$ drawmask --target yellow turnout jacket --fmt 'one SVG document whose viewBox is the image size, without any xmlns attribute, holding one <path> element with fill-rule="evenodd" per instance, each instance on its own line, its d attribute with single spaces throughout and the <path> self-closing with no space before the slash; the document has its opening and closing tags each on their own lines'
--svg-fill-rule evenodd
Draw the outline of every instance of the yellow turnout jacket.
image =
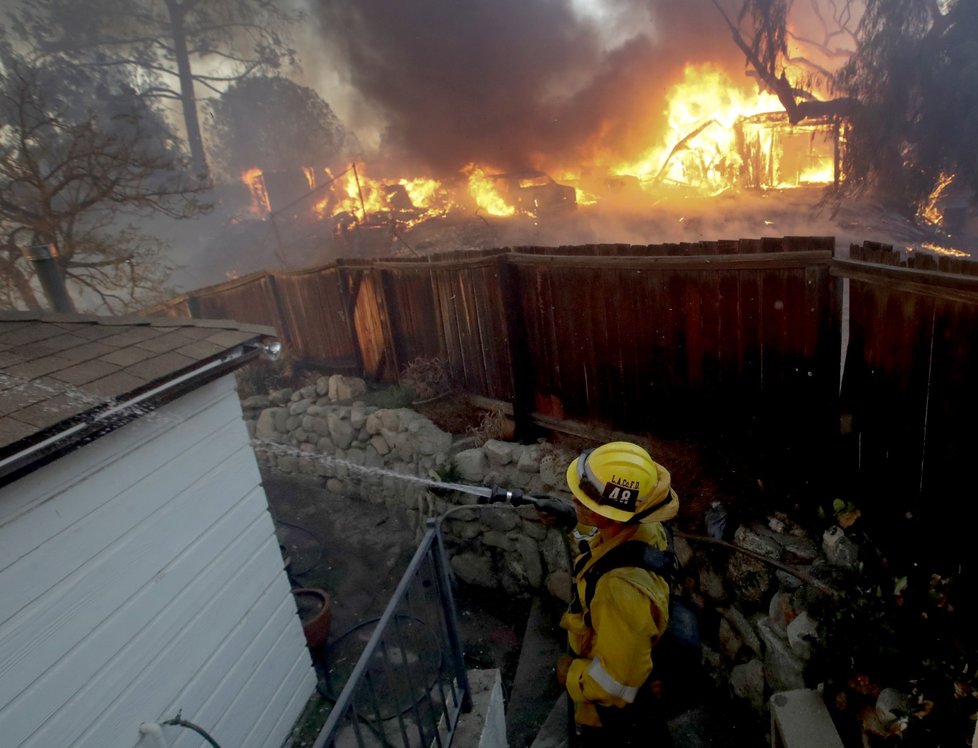
<svg viewBox="0 0 978 748">
<path fill-rule="evenodd" d="M 562 617 L 561 626 L 567 630 L 570 647 L 576 656 L 569 669 L 566 688 L 575 706 L 575 719 L 580 725 L 601 726 L 596 706 L 625 707 L 633 702 L 652 672 L 652 649 L 668 625 L 670 584 L 661 576 L 642 568 L 629 566 L 611 569 L 599 577 L 592 592 L 585 589 L 585 575 L 606 553 L 626 542 L 641 541 L 659 550 L 667 549 L 667 536 L 660 522 L 625 527 L 621 533 L 606 541 L 599 533 L 590 541 L 591 557 L 575 575 L 576 594 L 583 608 L 580 612 L 568 611 Z M 586 553 L 577 558 L 576 568 Z M 590 607 L 586 602 L 590 593 Z"/>
</svg>

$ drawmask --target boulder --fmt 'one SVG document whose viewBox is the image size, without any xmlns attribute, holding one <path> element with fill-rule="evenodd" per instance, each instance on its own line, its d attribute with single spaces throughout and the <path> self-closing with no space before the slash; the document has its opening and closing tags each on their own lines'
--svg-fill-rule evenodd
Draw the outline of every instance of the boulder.
<svg viewBox="0 0 978 748">
<path fill-rule="evenodd" d="M 803 660 L 810 660 L 812 653 L 812 643 L 817 639 L 818 631 L 818 624 L 807 612 L 803 612 L 787 624 L 786 634 L 789 645 L 794 653 Z"/>
<path fill-rule="evenodd" d="M 293 416 L 300 416 L 304 414 L 312 404 L 312 401 L 308 399 L 301 399 L 290 404 L 289 409 L 289 414 Z"/>
<path fill-rule="evenodd" d="M 758 657 L 762 655 L 763 651 L 760 640 L 754 630 L 751 624 L 741 611 L 736 606 L 718 610 L 724 618 L 738 634 L 742 640 L 751 650 Z"/>
<path fill-rule="evenodd" d="M 256 438 L 269 440 L 274 439 L 278 431 L 277 426 L 278 413 L 284 413 L 284 409 L 278 408 L 270 408 L 261 412 L 256 423 L 255 432 Z M 284 427 L 284 417 L 282 424 Z"/>
<path fill-rule="evenodd" d="M 458 453 L 455 457 L 455 465 L 461 478 L 466 481 L 472 483 L 481 484 L 487 467 L 487 462 L 485 454 L 482 449 L 475 448 L 473 449 L 468 449 Z"/>
<path fill-rule="evenodd" d="M 364 427 L 368 414 L 366 407 L 363 403 L 354 403 L 350 410 L 350 418 L 351 426 L 358 431 Z"/>
<path fill-rule="evenodd" d="M 520 472 L 534 474 L 538 473 L 540 468 L 540 460 L 541 454 L 539 445 L 531 445 L 524 448 L 519 457 L 517 467 Z"/>
<path fill-rule="evenodd" d="M 768 619 L 764 619 L 758 622 L 758 633 L 765 646 L 764 663 L 765 678 L 772 691 L 788 691 L 805 688 L 804 677 L 804 662 L 790 648 L 786 639 L 782 637 Z"/>
<path fill-rule="evenodd" d="M 502 532 L 508 532 L 516 528 L 521 525 L 521 519 L 513 507 L 505 504 L 497 504 L 495 509 L 487 509 L 482 512 L 482 521 L 488 528 Z"/>
<path fill-rule="evenodd" d="M 484 555 L 468 552 L 455 555 L 450 562 L 453 571 L 460 580 L 466 583 L 487 588 L 496 588 L 496 577 L 493 571 L 493 567 L 490 559 Z"/>
<path fill-rule="evenodd" d="M 294 390 L 290 388 L 283 388 L 285 389 L 275 390 L 270 392 L 269 395 L 270 400 L 277 405 L 285 405 L 289 403 Z"/>
<path fill-rule="evenodd" d="M 338 379 L 335 390 L 336 395 L 335 399 L 341 401 L 348 401 L 366 394 L 367 390 L 367 386 L 364 380 L 354 377 L 349 377 L 338 375 Z M 331 377 L 330 382 L 331 387 L 335 377 Z"/>
<path fill-rule="evenodd" d="M 509 465 L 513 458 L 513 449 L 514 445 L 510 443 L 493 439 L 486 442 L 483 447 L 490 465 L 495 467 Z"/>
<path fill-rule="evenodd" d="M 374 448 L 379 455 L 383 456 L 388 454 L 391 450 L 389 445 L 385 438 L 379 434 L 374 436 L 369 440 L 369 444 Z"/>
<path fill-rule="evenodd" d="M 734 695 L 747 700 L 756 711 L 761 711 L 764 707 L 764 689 L 765 685 L 764 672 L 764 667 L 761 661 L 755 658 L 746 663 L 735 666 L 731 671 L 730 678 L 730 684 Z"/>
<path fill-rule="evenodd" d="M 266 395 L 254 395 L 242 401 L 242 408 L 246 410 L 262 410 L 272 406 L 272 399 Z"/>
<path fill-rule="evenodd" d="M 327 417 L 329 436 L 337 447 L 341 449 L 348 449 L 353 442 L 355 433 L 349 421 L 342 419 L 337 413 L 330 413 Z"/>
</svg>

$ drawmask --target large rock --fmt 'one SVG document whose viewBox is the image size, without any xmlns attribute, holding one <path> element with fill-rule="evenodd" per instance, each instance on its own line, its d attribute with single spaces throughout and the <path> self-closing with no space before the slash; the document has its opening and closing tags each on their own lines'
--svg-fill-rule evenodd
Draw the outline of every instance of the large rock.
<svg viewBox="0 0 978 748">
<path fill-rule="evenodd" d="M 758 633 L 765 646 L 764 667 L 766 680 L 773 691 L 788 691 L 805 688 L 804 675 L 804 662 L 790 648 L 787 641 L 778 632 L 769 620 L 765 619 L 758 622 Z"/>
<path fill-rule="evenodd" d="M 375 412 L 368 414 L 365 421 L 364 428 L 369 435 L 376 435 L 381 433 L 384 427 L 379 412 L 381 411 L 375 411 Z"/>
<path fill-rule="evenodd" d="M 485 454 L 481 448 L 472 448 L 458 453 L 455 457 L 455 464 L 459 474 L 463 480 L 472 483 L 481 484 L 485 474 L 487 466 L 487 462 Z"/>
<path fill-rule="evenodd" d="M 736 666 L 731 670 L 730 679 L 731 689 L 735 695 L 748 701 L 755 710 L 760 711 L 764 708 L 764 688 L 765 684 L 764 673 L 764 667 L 761 661 L 755 658 L 746 663 Z"/>
<path fill-rule="evenodd" d="M 735 607 L 718 610 L 723 617 L 738 634 L 742 640 L 751 650 L 758 657 L 762 655 L 763 651 L 760 640 L 754 630 L 751 624 L 740 610 Z"/>
<path fill-rule="evenodd" d="M 330 413 L 327 417 L 327 421 L 330 438 L 339 449 L 348 449 L 354 441 L 355 432 L 348 420 L 344 420 L 336 413 Z"/>
<path fill-rule="evenodd" d="M 277 433 L 281 433 L 277 428 L 278 413 L 285 413 L 285 410 L 281 408 L 270 408 L 261 412 L 256 423 L 255 430 L 256 438 L 260 439 L 271 440 L 275 438 Z M 282 419 L 284 427 L 284 415 Z"/>
<path fill-rule="evenodd" d="M 242 401 L 242 408 L 246 410 L 262 410 L 272 406 L 272 399 L 266 395 L 254 395 Z"/>
<path fill-rule="evenodd" d="M 490 530 L 483 533 L 482 540 L 485 545 L 507 551 L 514 548 L 514 541 L 505 533 L 494 530 Z"/>
<path fill-rule="evenodd" d="M 807 612 L 802 612 L 788 624 L 786 633 L 789 645 L 794 653 L 804 660 L 810 660 L 812 653 L 812 644 L 816 641 L 818 633 L 818 624 Z"/>
<path fill-rule="evenodd" d="M 505 533 L 515 529 L 521 525 L 521 519 L 513 507 L 506 504 L 496 504 L 493 509 L 487 509 L 482 512 L 482 521 L 490 529 Z"/>
<path fill-rule="evenodd" d="M 364 428 L 368 413 L 367 407 L 361 403 L 356 403 L 351 406 L 350 413 L 350 419 L 351 425 L 356 431 Z"/>
<path fill-rule="evenodd" d="M 382 435 L 379 434 L 374 436 L 370 439 L 369 443 L 376 451 L 381 456 L 387 455 L 391 450 L 390 446 L 386 440 Z"/>
<path fill-rule="evenodd" d="M 519 457 L 517 466 L 519 471 L 525 473 L 538 474 L 540 467 L 541 451 L 539 445 L 529 445 L 523 449 Z"/>
<path fill-rule="evenodd" d="M 275 390 L 270 392 L 269 395 L 270 400 L 277 405 L 287 405 L 290 401 L 294 390 L 290 388 L 283 388 L 285 389 Z"/>
<path fill-rule="evenodd" d="M 558 570 L 569 570 L 571 566 L 570 550 L 568 546 L 566 538 L 562 532 L 550 527 L 545 537 L 540 543 L 539 547 L 546 568 L 552 572 Z"/>
<path fill-rule="evenodd" d="M 407 430 L 414 440 L 418 452 L 426 456 L 432 456 L 446 452 L 450 449 L 452 441 L 452 435 L 443 431 L 426 418 L 420 416 L 410 422 Z"/>
<path fill-rule="evenodd" d="M 460 580 L 466 583 L 487 588 L 496 588 L 496 579 L 491 561 L 487 556 L 466 552 L 455 555 L 450 562 L 453 571 Z"/>
<path fill-rule="evenodd" d="M 507 442 L 496 440 L 488 440 L 483 447 L 488 460 L 489 465 L 496 467 L 509 465 L 513 458 L 514 445 Z"/>
<path fill-rule="evenodd" d="M 308 409 L 312 405 L 312 401 L 308 399 L 301 399 L 290 404 L 289 409 L 289 414 L 295 416 L 302 416 Z"/>
<path fill-rule="evenodd" d="M 335 388 L 336 400 L 343 401 L 348 401 L 366 394 L 367 388 L 365 381 L 359 378 L 351 377 L 347 377 L 338 375 Z M 333 381 L 336 380 L 336 376 L 330 378 L 330 394 L 332 394 Z"/>
<path fill-rule="evenodd" d="M 544 572 L 538 545 L 531 538 L 521 535 L 515 539 L 516 552 L 519 556 L 522 569 L 529 585 L 533 588 L 539 588 L 543 582 L 543 576 Z"/>
</svg>

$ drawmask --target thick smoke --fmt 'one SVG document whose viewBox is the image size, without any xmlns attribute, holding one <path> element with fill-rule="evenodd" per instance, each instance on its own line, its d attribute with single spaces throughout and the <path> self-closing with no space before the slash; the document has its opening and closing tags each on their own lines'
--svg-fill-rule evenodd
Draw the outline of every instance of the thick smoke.
<svg viewBox="0 0 978 748">
<path fill-rule="evenodd" d="M 633 28 L 609 45 L 606 26 L 598 27 L 594 19 L 575 13 L 570 0 L 411 0 L 312 0 L 325 35 L 323 43 L 340 52 L 346 75 L 360 94 L 380 110 L 387 126 L 383 143 L 385 156 L 443 175 L 474 161 L 509 170 L 579 162 L 596 148 L 607 154 L 632 154 L 662 127 L 663 95 L 688 63 L 716 62 L 733 71 L 743 67 L 742 57 L 710 0 L 621 0 L 603 3 L 611 12 L 627 13 Z"/>
</svg>

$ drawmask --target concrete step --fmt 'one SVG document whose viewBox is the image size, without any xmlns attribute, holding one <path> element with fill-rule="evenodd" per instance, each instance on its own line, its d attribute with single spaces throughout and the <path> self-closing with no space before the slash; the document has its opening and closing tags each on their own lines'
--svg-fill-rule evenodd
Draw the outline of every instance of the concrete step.
<svg viewBox="0 0 978 748">
<path fill-rule="evenodd" d="M 564 606 L 554 601 L 538 597 L 533 602 L 527 622 L 516 672 L 507 705 L 507 737 L 510 748 L 526 748 L 531 745 L 541 727 L 547 719 L 555 702 L 562 692 L 555 679 L 555 665 L 559 657 L 564 653 L 566 645 L 566 635 L 558 624 Z"/>
<path fill-rule="evenodd" d="M 569 708 L 569 697 L 564 693 L 558 698 L 533 742 L 530 748 L 568 748 L 570 719 Z"/>
<path fill-rule="evenodd" d="M 683 713 L 669 721 L 668 727 L 674 742 L 673 748 L 727 748 L 732 745 L 729 724 L 725 727 L 722 719 L 704 707 L 699 706 Z M 561 695 L 555 703 L 530 748 L 568 748 L 570 716 L 568 712 L 570 699 L 565 695 Z"/>
</svg>

